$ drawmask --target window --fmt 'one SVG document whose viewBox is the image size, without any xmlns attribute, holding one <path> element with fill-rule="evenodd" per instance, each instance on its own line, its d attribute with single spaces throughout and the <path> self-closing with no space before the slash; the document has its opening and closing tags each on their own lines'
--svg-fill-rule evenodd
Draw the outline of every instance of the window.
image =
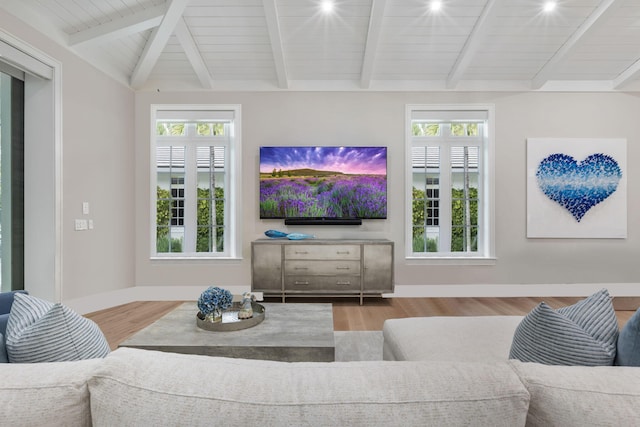
<svg viewBox="0 0 640 427">
<path fill-rule="evenodd" d="M 492 107 L 464 107 L 453 109 L 449 107 L 407 106 L 407 183 L 407 211 L 410 216 L 407 220 L 407 255 L 417 258 L 488 258 L 493 256 L 491 233 L 492 196 L 490 190 L 493 179 L 491 169 L 490 122 Z"/>
<path fill-rule="evenodd" d="M 239 127 L 240 107 L 187 107 L 183 108 L 154 106 L 154 147 L 151 164 L 155 166 L 152 175 L 152 256 L 162 258 L 189 257 L 235 257 L 239 239 L 237 227 L 238 209 L 236 201 L 236 190 L 239 185 L 239 160 L 240 156 Z"/>
</svg>

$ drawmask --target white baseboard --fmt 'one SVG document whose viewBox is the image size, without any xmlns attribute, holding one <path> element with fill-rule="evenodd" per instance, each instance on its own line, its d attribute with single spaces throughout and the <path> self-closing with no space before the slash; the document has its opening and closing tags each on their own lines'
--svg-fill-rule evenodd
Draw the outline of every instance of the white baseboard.
<svg viewBox="0 0 640 427">
<path fill-rule="evenodd" d="M 640 297 L 640 283 L 597 283 L 595 284 L 507 284 L 498 285 L 476 284 L 454 285 L 396 285 L 394 293 L 382 295 L 386 297 L 400 298 L 441 297 L 574 297 L 587 296 L 603 288 L 607 289 L 613 297 Z M 69 307 L 81 314 L 85 314 L 137 301 L 185 301 L 196 300 L 205 288 L 201 286 L 138 286 L 110 292 L 63 301 Z M 239 295 L 250 290 L 249 286 L 225 286 L 233 295 Z"/>
<path fill-rule="evenodd" d="M 408 298 L 431 297 L 435 298 L 440 297 L 574 297 L 587 296 L 603 288 L 607 289 L 612 297 L 640 297 L 640 283 L 590 283 L 588 284 L 479 284 L 449 285 L 396 285 L 393 294 L 386 294 L 385 297 Z"/>
<path fill-rule="evenodd" d="M 85 314 L 137 301 L 195 301 L 206 287 L 200 286 L 138 286 L 115 291 L 64 301 L 62 302 L 80 314 Z M 235 295 L 239 295 L 250 290 L 250 286 L 225 286 L 225 288 Z"/>
</svg>

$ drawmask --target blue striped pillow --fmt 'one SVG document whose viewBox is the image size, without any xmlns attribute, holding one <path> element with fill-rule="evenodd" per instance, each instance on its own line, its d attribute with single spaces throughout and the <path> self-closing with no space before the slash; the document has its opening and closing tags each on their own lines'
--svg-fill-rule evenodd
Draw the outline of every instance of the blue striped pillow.
<svg viewBox="0 0 640 427">
<path fill-rule="evenodd" d="M 616 354 L 616 344 L 618 336 L 618 323 L 608 291 L 604 289 L 571 306 L 554 310 L 545 303 L 541 303 L 526 316 L 516 329 L 508 358 L 551 365 L 578 365 L 589 366 L 612 365 Z"/>
<path fill-rule="evenodd" d="M 6 347 L 10 363 L 29 363 L 67 361 L 105 357 L 110 351 L 109 346 L 103 334 L 97 325 L 89 319 L 83 317 L 60 303 L 54 304 L 29 295 L 16 294 L 7 325 L 6 338 Z"/>
</svg>

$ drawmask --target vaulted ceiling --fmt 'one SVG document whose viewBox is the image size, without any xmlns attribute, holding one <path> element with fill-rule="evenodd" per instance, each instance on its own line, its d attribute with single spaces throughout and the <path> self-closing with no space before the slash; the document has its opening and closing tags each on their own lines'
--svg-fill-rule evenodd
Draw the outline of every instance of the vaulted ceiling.
<svg viewBox="0 0 640 427">
<path fill-rule="evenodd" d="M 527 90 L 568 90 L 623 91 L 640 90 L 640 0 L 558 0 L 555 10 L 549 13 L 543 11 L 544 0 L 443 0 L 440 11 L 432 11 L 429 0 L 334 0 L 333 12 L 323 14 L 320 0 L 3 0 L 0 7 L 29 23 L 115 78 L 141 90 Z"/>
</svg>

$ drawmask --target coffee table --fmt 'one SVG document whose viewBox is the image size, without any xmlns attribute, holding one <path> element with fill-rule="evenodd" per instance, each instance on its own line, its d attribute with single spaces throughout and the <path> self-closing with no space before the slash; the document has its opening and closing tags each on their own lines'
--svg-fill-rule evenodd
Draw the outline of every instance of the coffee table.
<svg viewBox="0 0 640 427">
<path fill-rule="evenodd" d="M 197 306 L 195 302 L 186 302 L 120 344 L 120 347 L 128 347 L 169 352 L 239 358 L 273 360 L 292 362 L 309 361 L 329 362 L 335 360 L 332 304 L 304 303 L 289 304 L 267 303 L 262 304 L 265 308 L 265 320 L 252 328 L 235 331 L 206 331 L 196 326 Z"/>
</svg>

